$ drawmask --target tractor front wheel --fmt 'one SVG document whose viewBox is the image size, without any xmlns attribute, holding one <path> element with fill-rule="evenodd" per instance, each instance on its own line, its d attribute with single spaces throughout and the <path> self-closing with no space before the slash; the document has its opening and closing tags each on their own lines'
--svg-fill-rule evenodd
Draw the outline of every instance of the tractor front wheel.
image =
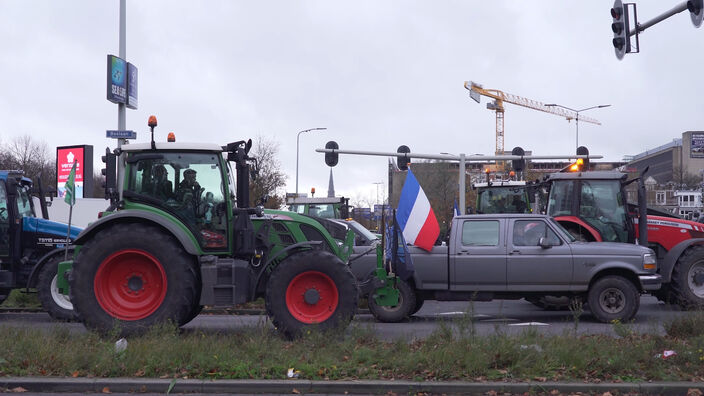
<svg viewBox="0 0 704 396">
<path fill-rule="evenodd" d="M 180 326 L 191 318 L 200 285 L 192 270 L 192 257 L 186 253 L 175 239 L 157 227 L 143 224 L 119 224 L 100 231 L 83 246 L 75 260 L 71 274 L 71 297 L 76 313 L 86 326 L 105 334 L 116 328 L 121 335 L 139 334 L 154 324 L 170 322 Z"/>
<path fill-rule="evenodd" d="M 417 303 L 415 291 L 407 283 L 400 279 L 397 279 L 396 283 L 399 293 L 398 305 L 392 306 L 385 306 L 377 305 L 374 297 L 370 295 L 368 302 L 370 311 L 375 318 L 381 322 L 390 323 L 400 322 L 414 313 Z"/>
<path fill-rule="evenodd" d="M 334 255 L 326 251 L 310 250 L 294 254 L 277 265 L 272 272 L 266 287 L 266 310 L 275 327 L 287 337 L 292 338 L 300 335 L 303 330 L 311 328 L 326 330 L 347 325 L 354 315 L 358 302 L 358 291 L 355 278 L 347 265 Z"/>
<path fill-rule="evenodd" d="M 678 260 L 673 269 L 670 289 L 676 300 L 684 309 L 699 309 L 704 307 L 704 247 L 698 246 L 687 249 Z"/>
<path fill-rule="evenodd" d="M 38 296 L 42 306 L 47 313 L 55 320 L 66 321 L 74 320 L 76 318 L 71 301 L 67 295 L 60 293 L 57 284 L 57 277 L 58 265 L 61 260 L 61 254 L 51 258 L 44 264 L 39 273 L 37 285 Z"/>
</svg>

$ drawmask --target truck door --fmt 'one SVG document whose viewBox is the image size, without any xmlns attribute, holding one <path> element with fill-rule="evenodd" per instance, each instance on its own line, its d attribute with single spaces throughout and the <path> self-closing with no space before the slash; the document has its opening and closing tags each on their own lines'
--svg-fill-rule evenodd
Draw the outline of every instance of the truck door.
<svg viewBox="0 0 704 396">
<path fill-rule="evenodd" d="M 573 266 L 571 248 L 548 225 L 543 219 L 517 219 L 511 220 L 509 238 L 509 252 L 507 262 L 507 283 L 509 291 L 553 291 L 568 290 L 572 279 Z M 539 245 L 540 237 L 546 237 L 552 246 L 544 248 Z"/>
<path fill-rule="evenodd" d="M 473 291 L 501 291 L 506 290 L 506 254 L 505 233 L 500 232 L 502 220 L 494 219 L 471 219 L 458 221 L 458 229 L 454 236 L 453 244 L 450 248 L 450 289 L 460 291 L 464 290 Z"/>
</svg>

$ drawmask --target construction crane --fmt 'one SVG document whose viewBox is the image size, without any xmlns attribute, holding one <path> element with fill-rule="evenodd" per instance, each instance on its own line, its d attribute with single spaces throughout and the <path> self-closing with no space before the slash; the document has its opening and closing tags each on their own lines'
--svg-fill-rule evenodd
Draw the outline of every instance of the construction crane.
<svg viewBox="0 0 704 396">
<path fill-rule="evenodd" d="M 471 81 L 465 81 L 464 86 L 469 92 L 470 97 L 479 104 L 481 95 L 494 99 L 493 103 L 487 103 L 487 108 L 496 112 L 496 155 L 504 155 L 504 102 L 564 117 L 569 121 L 578 118 L 577 112 L 572 111 L 556 106 L 548 106 L 538 101 L 529 99 L 516 95 L 505 93 L 499 90 L 493 89 L 485 89 L 480 85 Z M 581 121 L 601 125 L 599 121 L 595 119 L 583 116 L 579 116 L 578 121 Z"/>
</svg>

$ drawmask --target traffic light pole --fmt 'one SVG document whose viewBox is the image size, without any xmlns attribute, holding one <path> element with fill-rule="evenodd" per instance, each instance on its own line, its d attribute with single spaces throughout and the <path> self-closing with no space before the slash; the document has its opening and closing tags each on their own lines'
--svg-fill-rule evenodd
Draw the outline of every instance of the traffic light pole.
<svg viewBox="0 0 704 396">
<path fill-rule="evenodd" d="M 539 160 L 574 159 L 580 158 L 585 159 L 600 159 L 604 157 L 600 155 L 565 155 L 545 156 L 523 155 L 497 155 L 493 156 L 473 155 L 468 156 L 463 153 L 458 155 L 446 154 L 428 154 L 405 152 L 385 152 L 354 150 L 344 150 L 338 149 L 327 148 L 323 149 L 315 149 L 316 152 L 336 155 L 341 154 L 363 155 L 392 157 L 428 159 L 446 161 L 459 161 L 459 196 L 460 200 L 459 204 L 460 213 L 464 214 L 466 209 L 464 195 L 466 189 L 465 172 L 466 162 L 485 162 L 491 160 L 499 161 L 532 159 Z"/>
<path fill-rule="evenodd" d="M 688 1 L 684 1 L 676 6 L 670 10 L 652 19 L 641 24 L 636 23 L 636 28 L 634 32 L 629 32 L 629 36 L 635 35 L 660 22 L 666 19 L 684 11 L 688 9 Z"/>
</svg>

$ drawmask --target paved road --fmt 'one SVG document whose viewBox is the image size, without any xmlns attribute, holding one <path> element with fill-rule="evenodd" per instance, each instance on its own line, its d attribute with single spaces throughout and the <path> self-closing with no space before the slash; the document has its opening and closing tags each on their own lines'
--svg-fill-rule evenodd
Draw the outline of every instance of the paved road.
<svg viewBox="0 0 704 396">
<path fill-rule="evenodd" d="M 571 332 L 575 331 L 575 316 L 569 311 L 544 311 L 523 300 L 516 301 L 468 302 L 443 302 L 427 301 L 421 310 L 409 320 L 401 323 L 377 323 L 369 313 L 361 313 L 356 316 L 353 325 L 362 328 L 370 328 L 384 340 L 424 338 L 443 325 L 448 325 L 456 329 L 474 330 L 477 334 L 484 335 L 500 331 L 511 334 L 519 333 L 528 328 L 532 328 L 543 334 L 561 334 L 567 331 Z M 652 296 L 642 297 L 640 310 L 633 323 L 627 324 L 632 330 L 641 333 L 664 333 L 663 324 L 672 319 L 687 314 L 677 308 L 660 303 Z M 183 328 L 192 331 L 225 332 L 245 327 L 270 326 L 264 315 L 211 315 L 201 314 Z M 68 327 L 71 331 L 80 333 L 86 331 L 80 323 L 61 323 L 53 322 L 46 313 L 0 313 L 0 326 L 43 328 Z M 578 334 L 614 334 L 614 325 L 597 323 L 586 309 L 579 319 L 576 327 Z"/>
</svg>

